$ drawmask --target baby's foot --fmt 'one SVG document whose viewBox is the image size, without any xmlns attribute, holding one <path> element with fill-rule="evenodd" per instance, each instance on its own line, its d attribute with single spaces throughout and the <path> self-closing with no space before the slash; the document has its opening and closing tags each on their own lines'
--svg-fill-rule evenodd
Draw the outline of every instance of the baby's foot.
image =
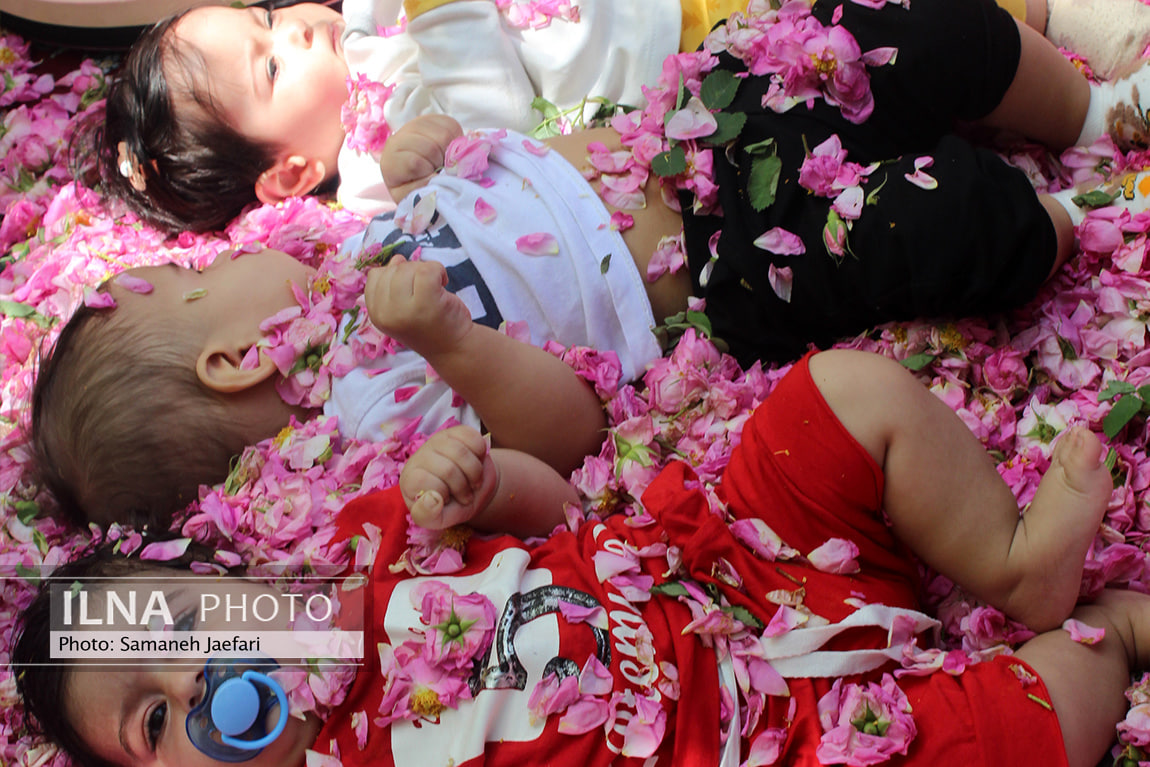
<svg viewBox="0 0 1150 767">
<path fill-rule="evenodd" d="M 1102 461 L 1104 448 L 1096 435 L 1085 427 L 1075 426 L 1062 435 L 1054 447 L 1049 468 L 1043 478 L 1035 498 L 1037 504 L 1041 495 L 1042 502 L 1063 505 L 1067 516 L 1093 520 L 1083 523 L 1083 529 L 1091 535 L 1095 532 L 1109 502 L 1113 488 L 1110 472 Z"/>
<path fill-rule="evenodd" d="M 1110 472 L 1101 460 L 1104 448 L 1096 436 L 1084 427 L 1074 427 L 1063 435 L 1055 446 L 1049 468 L 1042 479 L 1033 501 L 1023 516 L 1026 532 L 1026 552 L 1032 579 L 1024 599 L 1031 603 L 1017 606 L 1017 616 L 1039 631 L 1058 625 L 1069 613 L 1077 599 L 1081 583 L 1083 563 L 1106 510 L 1113 488 Z"/>
</svg>

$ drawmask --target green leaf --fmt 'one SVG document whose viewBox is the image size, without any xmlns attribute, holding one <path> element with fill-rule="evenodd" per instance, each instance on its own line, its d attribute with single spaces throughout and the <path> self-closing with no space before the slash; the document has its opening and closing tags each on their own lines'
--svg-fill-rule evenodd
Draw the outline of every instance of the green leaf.
<svg viewBox="0 0 1150 767">
<path fill-rule="evenodd" d="M 678 86 L 676 98 L 675 109 L 676 110 L 682 109 L 688 98 L 684 77 L 680 73 L 678 80 Z"/>
<path fill-rule="evenodd" d="M 1146 403 L 1150 403 L 1150 384 L 1146 384 L 1138 388 L 1137 395 Z"/>
<path fill-rule="evenodd" d="M 600 267 L 601 274 L 607 274 L 609 270 L 612 254 L 608 254 L 601 260 Z"/>
<path fill-rule="evenodd" d="M 1099 401 L 1106 401 L 1120 395 L 1135 392 L 1136 388 L 1131 384 L 1125 381 L 1116 380 L 1112 380 L 1100 391 L 1098 397 Z"/>
<path fill-rule="evenodd" d="M 1117 400 L 1109 412 L 1103 420 L 1103 432 L 1108 438 L 1112 438 L 1120 432 L 1142 409 L 1143 401 L 1136 396 L 1126 395 Z"/>
<path fill-rule="evenodd" d="M 686 597 L 690 595 L 688 591 L 684 586 L 677 582 L 667 582 L 662 584 L 654 585 L 650 590 L 652 594 L 659 594 L 672 597 Z"/>
<path fill-rule="evenodd" d="M 359 327 L 360 323 L 359 318 L 360 310 L 358 306 L 354 306 L 349 310 L 344 312 L 343 316 L 347 319 L 342 337 L 342 343 L 347 344 L 351 336 Z"/>
<path fill-rule="evenodd" d="M 732 103 L 736 94 L 740 81 L 732 72 L 725 70 L 718 70 L 710 73 L 702 82 L 699 96 L 704 105 L 711 110 L 723 110 Z"/>
<path fill-rule="evenodd" d="M 661 177 L 676 176 L 686 171 L 686 156 L 682 147 L 677 146 L 655 156 L 652 160 L 651 168 L 654 173 Z"/>
<path fill-rule="evenodd" d="M 530 136 L 536 139 L 542 140 L 555 137 L 561 135 L 561 132 L 555 123 L 550 121 L 546 121 L 541 123 L 531 131 Z"/>
<path fill-rule="evenodd" d="M 1100 190 L 1093 190 L 1083 194 L 1074 196 L 1071 201 L 1078 207 L 1086 207 L 1095 208 L 1108 206 L 1121 194 L 1121 190 L 1110 193 Z"/>
<path fill-rule="evenodd" d="M 760 213 L 774 202 L 783 161 L 776 155 L 769 156 L 758 156 L 753 159 L 747 187 L 749 199 L 753 208 Z"/>
<path fill-rule="evenodd" d="M 537 96 L 530 105 L 542 115 L 542 121 L 531 132 L 532 138 L 543 139 L 552 137 L 562 134 L 557 124 L 563 114 L 557 106 L 542 96 Z"/>
<path fill-rule="evenodd" d="M 775 153 L 773 148 L 775 141 L 772 137 L 762 141 L 744 146 L 743 150 L 749 154 L 754 155 L 762 155 L 768 152 Z"/>
<path fill-rule="evenodd" d="M 932 363 L 937 359 L 938 355 L 923 352 L 912 355 L 904 359 L 900 360 L 900 364 L 912 371 L 920 371 Z"/>
<path fill-rule="evenodd" d="M 745 113 L 726 113 L 720 112 L 713 115 L 717 124 L 716 130 L 709 136 L 705 137 L 705 141 L 713 145 L 721 145 L 729 143 L 737 138 L 745 125 L 746 117 Z"/>
<path fill-rule="evenodd" d="M 38 313 L 33 306 L 9 300 L 0 299 L 0 313 L 13 318 L 30 318 Z"/>
<path fill-rule="evenodd" d="M 764 627 L 764 623 L 746 608 L 741 606 L 728 606 L 721 609 L 745 625 L 755 629 L 760 629 Z"/>
<path fill-rule="evenodd" d="M 28 567 L 21 563 L 17 563 L 15 568 L 17 575 L 29 583 L 34 584 L 38 584 L 40 580 L 40 574 L 37 569 Z"/>
<path fill-rule="evenodd" d="M 400 244 L 398 241 L 385 245 L 372 246 L 361 252 L 356 262 L 356 268 L 361 271 L 374 266 L 385 266 L 394 255 Z"/>
<path fill-rule="evenodd" d="M 21 500 L 14 503 L 17 518 L 20 523 L 27 525 L 40 514 L 40 506 L 34 501 Z"/>
<path fill-rule="evenodd" d="M 697 311 L 692 311 L 688 310 L 685 315 L 688 325 L 696 329 L 703 335 L 708 338 L 711 336 L 712 328 L 711 322 L 705 313 Z"/>
<path fill-rule="evenodd" d="M 643 443 L 631 443 L 616 433 L 614 437 L 616 448 L 616 477 L 620 476 L 625 462 L 632 461 L 642 467 L 648 467 L 654 465 L 654 453 L 651 447 Z"/>
<path fill-rule="evenodd" d="M 536 96 L 531 103 L 532 108 L 540 112 L 545 120 L 556 120 L 560 115 L 560 111 L 557 106 L 542 96 Z"/>
<path fill-rule="evenodd" d="M 1057 341 L 1059 346 L 1060 352 L 1064 358 L 1069 361 L 1077 360 L 1078 358 L 1077 354 L 1069 340 L 1066 339 L 1060 336 L 1057 336 Z"/>
</svg>

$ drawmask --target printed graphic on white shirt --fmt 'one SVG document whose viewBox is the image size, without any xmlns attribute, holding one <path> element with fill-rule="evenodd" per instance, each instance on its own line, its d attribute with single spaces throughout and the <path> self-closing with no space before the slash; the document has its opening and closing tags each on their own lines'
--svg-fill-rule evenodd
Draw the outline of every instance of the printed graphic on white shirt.
<svg viewBox="0 0 1150 767">
<path fill-rule="evenodd" d="M 472 700 L 465 701 L 459 709 L 444 709 L 438 724 L 397 722 L 391 725 L 392 752 L 396 764 L 460 764 L 483 754 L 485 742 L 530 742 L 541 736 L 545 721 L 532 722 L 527 707 L 534 686 L 548 674 L 577 675 L 585 659 L 560 658 L 559 600 L 589 608 L 600 606 L 591 594 L 552 583 L 552 573 L 545 569 L 529 569 L 530 554 L 517 548 L 499 552 L 483 572 L 464 577 L 440 576 L 408 579 L 398 584 L 389 603 L 385 619 L 387 633 L 393 645 L 419 638 L 420 614 L 410 595 L 421 583 L 431 580 L 442 582 L 459 594 L 481 593 L 491 600 L 499 615 L 492 646 L 471 679 Z M 594 634 L 597 657 L 607 667 L 611 663 L 611 650 L 606 631 L 585 624 L 582 628 Z"/>
</svg>

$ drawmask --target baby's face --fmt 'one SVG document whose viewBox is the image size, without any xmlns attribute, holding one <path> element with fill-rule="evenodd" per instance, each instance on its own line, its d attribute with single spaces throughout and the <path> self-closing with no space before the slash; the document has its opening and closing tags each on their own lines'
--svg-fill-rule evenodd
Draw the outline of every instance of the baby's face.
<svg viewBox="0 0 1150 767">
<path fill-rule="evenodd" d="M 284 309 L 298 305 L 291 288 L 293 284 L 305 291 L 314 270 L 284 252 L 265 250 L 255 253 L 223 253 L 207 268 L 199 272 L 173 264 L 134 268 L 111 280 L 108 289 L 117 302 L 117 311 L 130 315 L 133 321 L 194 329 L 209 342 L 216 338 L 241 338 L 246 346 L 254 344 L 263 336 L 258 326 L 265 320 Z"/>
<path fill-rule="evenodd" d="M 186 728 L 187 715 L 202 699 L 206 691 L 202 667 L 163 661 L 142 661 L 132 666 L 76 668 L 67 675 L 64 702 L 65 713 L 82 740 L 97 754 L 113 764 L 192 767 L 225 765 L 200 752 L 190 741 Z M 312 715 L 305 720 L 290 716 L 283 732 L 257 755 L 242 764 L 246 767 L 296 767 L 305 763 L 305 751 L 313 745 L 321 723 Z M 246 625 L 223 617 L 220 609 L 201 619 L 196 608 L 196 588 L 177 587 L 167 592 L 167 602 L 182 630 L 208 631 L 283 630 L 287 625 Z M 257 595 L 277 593 L 266 585 L 236 578 L 212 582 L 211 594 L 228 594 L 237 601 L 244 595 L 253 600 Z M 270 712 L 272 718 L 280 715 L 277 707 Z M 188 615 L 196 618 L 188 623 Z"/>
<path fill-rule="evenodd" d="M 348 99 L 347 79 L 348 71 L 340 40 L 344 27 L 341 15 L 328 7 L 312 3 L 304 3 L 270 11 L 259 7 L 240 8 L 213 6 L 196 8 L 179 21 L 172 31 L 175 43 L 185 45 L 202 56 L 204 68 L 194 86 L 207 89 L 230 126 L 248 138 L 280 147 L 284 156 L 296 156 L 323 161 L 327 178 L 334 177 L 339 150 L 344 137 L 340 111 Z M 169 82 L 180 77 L 169 70 Z"/>
</svg>

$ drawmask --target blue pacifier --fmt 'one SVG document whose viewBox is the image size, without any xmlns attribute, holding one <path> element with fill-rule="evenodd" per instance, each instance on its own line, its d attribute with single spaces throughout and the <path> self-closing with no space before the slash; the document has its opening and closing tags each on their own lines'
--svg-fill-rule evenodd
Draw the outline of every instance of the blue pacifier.
<svg viewBox="0 0 1150 767">
<path fill-rule="evenodd" d="M 286 726 L 289 710 L 286 694 L 281 685 L 257 669 L 272 671 L 280 666 L 270 659 L 209 659 L 204 668 L 206 690 L 203 699 L 190 711 L 186 721 L 186 730 L 193 745 L 204 754 L 217 761 L 240 762 L 251 759 L 280 735 Z M 267 722 L 271 711 L 278 705 L 279 709 L 278 720 L 269 732 Z"/>
</svg>

